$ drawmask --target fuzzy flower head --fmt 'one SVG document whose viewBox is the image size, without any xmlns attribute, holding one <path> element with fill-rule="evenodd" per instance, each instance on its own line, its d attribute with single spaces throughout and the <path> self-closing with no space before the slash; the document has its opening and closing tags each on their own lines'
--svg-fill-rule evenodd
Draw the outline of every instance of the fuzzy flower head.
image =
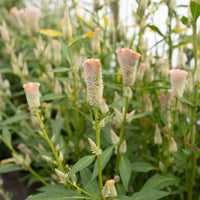
<svg viewBox="0 0 200 200">
<path fill-rule="evenodd" d="M 30 106 L 30 111 L 33 112 L 40 106 L 40 96 L 39 89 L 40 83 L 36 82 L 30 82 L 25 84 L 24 83 L 23 87 L 25 91 L 26 97 L 28 102 L 29 108 Z"/>
<path fill-rule="evenodd" d="M 104 198 L 111 197 L 116 197 L 117 195 L 116 189 L 115 186 L 115 180 L 111 179 L 112 180 L 107 180 L 104 187 L 103 186 L 102 194 Z"/>
<path fill-rule="evenodd" d="M 89 105 L 94 107 L 98 107 L 100 106 L 102 102 L 103 90 L 103 85 L 101 68 L 101 64 L 99 59 L 88 59 L 83 62 L 83 66 L 85 75 L 85 79 L 87 87 L 87 94 Z"/>
<path fill-rule="evenodd" d="M 36 33 L 37 33 L 38 29 L 39 20 L 40 14 L 41 12 L 39 8 L 32 6 L 27 8 L 18 10 L 16 7 L 11 8 L 10 12 L 11 16 L 10 17 L 12 23 L 13 21 L 13 24 L 17 24 L 20 28 L 26 28 L 28 32 L 32 35 Z"/>
<path fill-rule="evenodd" d="M 118 59 L 122 73 L 123 79 L 123 85 L 126 86 L 131 86 L 133 85 L 135 81 L 137 68 L 138 60 L 141 55 L 140 54 L 133 51 L 133 50 L 126 48 L 122 48 L 124 49 L 119 49 L 115 52 L 117 52 Z"/>
<path fill-rule="evenodd" d="M 178 97 L 176 98 L 181 98 L 183 96 L 185 85 L 186 75 L 187 77 L 188 72 L 184 70 L 177 69 L 173 69 L 171 70 L 170 71 L 171 78 L 172 92 L 173 96 Z"/>
</svg>

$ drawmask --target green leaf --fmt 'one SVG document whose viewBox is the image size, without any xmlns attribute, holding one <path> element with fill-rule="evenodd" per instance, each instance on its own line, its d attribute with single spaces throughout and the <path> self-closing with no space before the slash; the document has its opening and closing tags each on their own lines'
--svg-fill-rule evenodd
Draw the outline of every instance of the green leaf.
<svg viewBox="0 0 200 200">
<path fill-rule="evenodd" d="M 68 77 L 56 77 L 56 79 L 62 82 L 66 82 L 71 83 L 73 82 L 73 79 Z M 75 80 L 78 82 L 78 81 L 81 82 L 79 80 Z"/>
<path fill-rule="evenodd" d="M 190 5 L 190 10 L 194 20 L 196 23 L 196 21 L 200 15 L 200 1 L 196 0 L 191 0 Z"/>
<path fill-rule="evenodd" d="M 80 173 L 82 184 L 85 190 L 89 193 L 93 195 L 98 198 L 100 197 L 99 187 L 97 182 L 95 178 L 94 180 L 91 179 L 92 175 L 89 169 L 87 168 L 86 168 L 81 171 L 80 172 Z"/>
<path fill-rule="evenodd" d="M 185 97 L 181 97 L 180 100 L 182 102 L 188 105 L 189 105 L 189 106 L 194 108 L 195 107 L 192 103 L 188 102 L 190 101 L 185 98 Z"/>
<path fill-rule="evenodd" d="M 112 199 L 123 200 L 133 200 L 133 198 L 131 197 L 126 196 L 122 195 L 120 195 Z"/>
<path fill-rule="evenodd" d="M 171 194 L 170 192 L 166 192 L 155 190 L 146 190 L 148 191 L 143 191 L 134 193 L 132 196 L 132 200 L 157 200 L 164 197 L 169 195 Z"/>
<path fill-rule="evenodd" d="M 61 94 L 57 94 L 51 93 L 49 94 L 47 94 L 41 97 L 40 100 L 47 101 L 58 99 L 60 99 L 66 97 L 66 95 Z"/>
<path fill-rule="evenodd" d="M 185 25 L 189 24 L 188 23 L 188 18 L 184 16 L 181 18 L 181 22 Z"/>
<path fill-rule="evenodd" d="M 2 135 L 2 137 L 8 146 L 12 147 L 11 139 L 11 135 L 8 128 L 3 128 Z"/>
<path fill-rule="evenodd" d="M 87 197 L 84 195 L 79 195 L 77 191 L 68 190 L 62 186 L 58 185 L 50 185 L 48 186 L 47 186 L 40 188 L 40 191 L 45 191 L 42 193 L 34 195 L 32 197 L 25 199 L 28 200 L 68 200 L 85 199 L 93 199 L 89 197 Z"/>
<path fill-rule="evenodd" d="M 101 169 L 103 170 L 110 159 L 112 155 L 114 147 L 115 146 L 111 146 L 109 147 L 103 151 L 101 155 L 100 154 L 101 160 Z M 98 174 L 98 168 L 97 159 L 94 166 L 94 168 L 92 176 L 92 180 L 96 178 Z"/>
<path fill-rule="evenodd" d="M 135 114 L 133 117 L 133 119 L 135 119 L 139 118 L 144 117 L 152 113 L 153 112 L 145 112 L 143 113 Z"/>
<path fill-rule="evenodd" d="M 60 72 L 64 72 L 72 70 L 69 68 L 63 67 L 60 67 L 53 69 L 48 72 L 55 72 L 53 73 Z"/>
<path fill-rule="evenodd" d="M 132 163 L 132 170 L 138 172 L 149 172 L 149 171 L 157 169 L 157 168 L 152 165 L 152 164 L 145 162 L 134 162 L 136 163 Z"/>
<path fill-rule="evenodd" d="M 29 116 L 25 114 L 18 114 L 14 116 L 9 118 L 4 121 L 0 123 L 0 125 L 4 126 L 5 125 L 11 124 L 19 122 L 23 120 L 29 119 Z"/>
<path fill-rule="evenodd" d="M 159 28 L 153 25 L 148 25 L 148 27 L 152 29 L 152 30 L 156 32 L 163 37 L 165 37 L 159 29 Z"/>
<path fill-rule="evenodd" d="M 60 39 L 61 47 L 61 51 L 65 59 L 69 62 L 70 66 L 72 66 L 72 62 L 73 64 L 72 59 L 71 51 L 68 47 L 67 44 L 64 43 L 63 40 Z"/>
<path fill-rule="evenodd" d="M 88 166 L 94 161 L 95 157 L 95 155 L 88 155 L 86 156 L 85 156 L 82 158 L 74 165 L 73 166 L 68 176 L 69 177 L 74 174 L 82 170 Z"/>
<path fill-rule="evenodd" d="M 121 155 L 119 164 L 119 168 L 120 176 L 122 180 L 122 182 L 127 192 L 128 189 L 128 186 L 131 175 L 131 168 L 132 170 L 131 164 L 127 157 L 123 155 Z"/>
<path fill-rule="evenodd" d="M 169 174 L 163 175 L 165 176 L 158 174 L 156 174 L 153 176 L 146 182 L 141 190 L 141 191 L 146 190 L 144 191 L 153 189 L 158 190 L 162 189 L 168 186 L 175 185 L 179 184 L 178 183 L 178 182 L 175 176 Z"/>
<path fill-rule="evenodd" d="M 57 138 L 60 134 L 61 132 L 62 127 L 63 128 L 65 120 L 64 118 L 60 118 L 56 119 L 53 123 L 53 125 L 52 129 L 53 127 L 52 133 L 56 135 Z"/>
<path fill-rule="evenodd" d="M 71 108 L 77 111 L 85 117 L 86 119 L 92 123 L 93 123 L 93 119 L 91 118 L 83 112 L 78 109 L 74 107 Z"/>
<path fill-rule="evenodd" d="M 1 68 L 0 70 L 0 74 L 7 73 L 13 73 L 13 70 L 9 68 Z"/>
<path fill-rule="evenodd" d="M 0 164 L 0 174 L 8 173 L 9 172 L 18 171 L 22 170 L 22 168 L 18 166 L 14 165 L 16 164 L 11 163 L 8 163 L 4 164 Z"/>
</svg>

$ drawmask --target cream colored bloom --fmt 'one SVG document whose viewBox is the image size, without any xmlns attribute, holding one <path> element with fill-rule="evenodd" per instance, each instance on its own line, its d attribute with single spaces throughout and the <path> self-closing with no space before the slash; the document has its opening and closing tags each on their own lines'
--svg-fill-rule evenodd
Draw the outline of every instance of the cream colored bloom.
<svg viewBox="0 0 200 200">
<path fill-rule="evenodd" d="M 107 180 L 104 187 L 103 188 L 102 192 L 103 198 L 112 197 L 116 197 L 117 195 L 116 189 L 115 186 L 115 180 L 111 179 L 112 180 Z"/>
<path fill-rule="evenodd" d="M 117 50 L 117 53 L 118 59 L 122 73 L 123 79 L 123 85 L 126 86 L 132 86 L 135 82 L 137 68 L 138 60 L 141 55 L 140 54 L 133 51 L 133 50 L 126 48 L 121 49 Z"/>
<path fill-rule="evenodd" d="M 64 12 L 63 25 L 63 35 L 64 39 L 69 39 L 67 40 L 71 39 L 72 35 L 72 31 L 71 22 L 69 15 L 69 9 L 70 8 L 66 7 Z"/>
<path fill-rule="evenodd" d="M 25 91 L 26 96 L 30 109 L 31 112 L 34 112 L 40 105 L 40 96 L 39 89 L 40 83 L 36 82 L 30 82 L 25 84 L 24 83 L 23 87 Z"/>
<path fill-rule="evenodd" d="M 184 70 L 177 69 L 173 69 L 171 70 L 170 71 L 171 78 L 172 92 L 173 96 L 178 97 L 176 98 L 181 98 L 183 96 L 185 85 L 186 75 L 187 77 L 188 72 Z"/>
<path fill-rule="evenodd" d="M 98 54 L 100 51 L 100 34 L 102 29 L 98 27 L 96 27 L 94 32 L 94 36 L 92 42 L 92 50 L 94 54 Z"/>
<path fill-rule="evenodd" d="M 90 106 L 98 107 L 100 106 L 102 102 L 103 90 L 103 85 L 101 68 L 101 64 L 99 59 L 88 59 L 84 61 L 83 66 L 85 74 L 85 79 L 87 86 L 87 93 L 88 101 Z"/>
<path fill-rule="evenodd" d="M 154 138 L 154 143 L 160 145 L 162 144 L 162 137 L 160 131 L 160 130 L 157 124 L 156 125 L 156 126 Z"/>
</svg>

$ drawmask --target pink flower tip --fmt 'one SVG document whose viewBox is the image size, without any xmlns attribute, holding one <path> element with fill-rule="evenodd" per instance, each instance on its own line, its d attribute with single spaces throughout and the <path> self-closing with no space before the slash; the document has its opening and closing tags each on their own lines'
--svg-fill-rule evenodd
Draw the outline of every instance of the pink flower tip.
<svg viewBox="0 0 200 200">
<path fill-rule="evenodd" d="M 187 71 L 178 69 L 173 69 L 169 71 L 170 75 L 173 76 L 179 77 L 182 78 L 186 78 L 186 77 L 188 73 Z"/>
<path fill-rule="evenodd" d="M 24 90 L 25 89 L 38 88 L 40 85 L 40 83 L 36 82 L 30 82 L 23 84 L 23 86 Z"/>
<path fill-rule="evenodd" d="M 116 52 L 118 55 L 121 54 L 127 54 L 136 58 L 138 58 L 142 55 L 138 53 L 133 51 L 133 50 L 127 48 L 123 48 L 121 49 L 116 50 Z"/>
<path fill-rule="evenodd" d="M 103 30 L 101 28 L 97 27 L 93 30 L 95 30 L 95 33 L 99 33 Z"/>
</svg>

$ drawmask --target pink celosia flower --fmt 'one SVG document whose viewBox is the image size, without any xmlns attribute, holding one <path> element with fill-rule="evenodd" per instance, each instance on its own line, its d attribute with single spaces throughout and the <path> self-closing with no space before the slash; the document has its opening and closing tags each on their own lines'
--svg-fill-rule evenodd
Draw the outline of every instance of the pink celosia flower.
<svg viewBox="0 0 200 200">
<path fill-rule="evenodd" d="M 30 82 L 25 84 L 24 83 L 23 87 L 25 91 L 26 96 L 30 109 L 31 112 L 37 111 L 36 110 L 40 105 L 40 96 L 39 89 L 40 83 L 36 82 Z"/>
<path fill-rule="evenodd" d="M 184 70 L 177 69 L 173 69 L 169 72 L 171 76 L 172 93 L 174 97 L 181 98 L 183 96 L 185 85 L 186 75 L 187 77 L 188 72 Z"/>
<path fill-rule="evenodd" d="M 85 74 L 85 79 L 87 86 L 87 94 L 89 105 L 96 107 L 100 106 L 102 102 L 103 89 L 103 85 L 101 68 L 101 64 L 99 59 L 88 59 L 84 61 L 83 66 Z"/>
<path fill-rule="evenodd" d="M 136 75 L 138 60 L 141 55 L 140 54 L 135 52 L 132 50 L 127 48 L 123 48 L 116 51 L 117 53 L 118 59 L 122 73 L 123 79 L 123 85 L 126 86 L 132 86 L 134 84 Z"/>
<path fill-rule="evenodd" d="M 21 28 L 26 28 L 26 29 L 30 34 L 34 34 L 37 33 L 38 29 L 38 26 L 40 14 L 41 13 L 40 9 L 33 6 L 27 8 L 18 10 L 16 7 L 11 8 L 10 11 L 11 16 L 10 17 L 11 22 L 15 23 L 16 24 Z"/>
</svg>

